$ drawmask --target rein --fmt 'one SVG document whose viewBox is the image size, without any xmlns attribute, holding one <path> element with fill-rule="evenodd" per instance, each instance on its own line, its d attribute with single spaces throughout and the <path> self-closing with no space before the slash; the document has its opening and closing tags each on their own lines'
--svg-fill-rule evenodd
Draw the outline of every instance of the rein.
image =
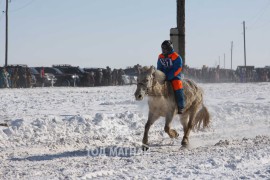
<svg viewBox="0 0 270 180">
<path fill-rule="evenodd" d="M 167 82 L 166 82 L 162 85 L 160 85 L 158 86 L 159 83 L 153 78 L 152 79 L 153 82 L 151 86 L 146 88 L 146 95 L 151 96 L 164 96 L 164 97 L 168 96 Z M 143 85 L 145 84 L 142 83 L 137 83 Z"/>
</svg>

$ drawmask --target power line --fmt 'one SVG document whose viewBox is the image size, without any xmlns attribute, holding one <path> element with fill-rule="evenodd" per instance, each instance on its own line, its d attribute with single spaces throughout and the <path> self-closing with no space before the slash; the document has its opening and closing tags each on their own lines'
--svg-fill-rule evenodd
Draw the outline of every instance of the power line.
<svg viewBox="0 0 270 180">
<path fill-rule="evenodd" d="M 11 13 L 16 12 L 23 9 L 27 7 L 35 1 L 36 0 L 31 0 L 31 1 L 19 8 L 13 10 L 9 10 L 9 14 L 11 12 L 13 12 Z M 0 15 L 0 21 L 2 19 L 4 15 L 3 14 L 5 13 L 4 10 L 2 15 Z M 1 2 L 4 0 L 0 0 L 0 5 L 1 3 Z"/>
<path fill-rule="evenodd" d="M 0 22 L 1 20 L 2 19 L 4 15 L 3 16 L 4 12 L 4 11 L 1 10 L 2 14 L 0 14 Z M 2 4 L 3 0 L 0 0 L 0 6 Z"/>
<path fill-rule="evenodd" d="M 1 15 L 0 13 L 0 22 L 4 16 L 5 12 L 3 10 Z"/>
<path fill-rule="evenodd" d="M 259 24 L 261 25 L 256 27 L 250 28 L 246 28 L 250 31 L 257 30 L 257 29 L 261 29 L 270 24 L 270 21 L 266 21 L 268 22 L 264 22 L 263 24 Z"/>
<path fill-rule="evenodd" d="M 258 19 L 266 10 L 270 4 L 270 0 L 268 2 L 268 3 L 259 10 L 257 14 L 256 12 L 256 15 L 255 15 L 251 18 L 248 19 L 247 22 L 251 23 L 251 21 L 254 21 Z"/>
<path fill-rule="evenodd" d="M 31 1 L 27 3 L 23 6 L 19 8 L 12 10 L 9 11 L 11 12 L 16 12 L 23 9 L 27 7 L 35 1 L 36 0 L 31 0 Z"/>
<path fill-rule="evenodd" d="M 264 9 L 263 7 L 255 17 L 254 15 L 254 21 L 249 27 L 249 31 L 251 29 L 252 31 L 252 27 L 254 27 L 257 23 L 263 16 L 266 12 L 266 11 L 270 6 L 270 0 L 265 7 L 264 5 Z M 251 22 L 251 21 L 252 20 L 248 21 Z"/>
</svg>

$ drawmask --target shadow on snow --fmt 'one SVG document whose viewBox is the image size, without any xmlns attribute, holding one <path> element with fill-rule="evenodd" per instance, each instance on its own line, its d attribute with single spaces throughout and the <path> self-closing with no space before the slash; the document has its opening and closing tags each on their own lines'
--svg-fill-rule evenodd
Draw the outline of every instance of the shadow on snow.
<svg viewBox="0 0 270 180">
<path fill-rule="evenodd" d="M 86 157 L 93 158 L 101 156 L 114 157 L 130 157 L 142 154 L 143 153 L 141 149 L 142 148 L 134 147 L 119 147 L 114 146 L 110 147 L 100 147 L 93 149 L 89 149 L 64 152 L 56 154 L 50 154 L 36 155 L 23 158 L 11 158 L 12 161 L 26 161 L 24 160 L 33 161 L 45 161 L 63 158 L 82 157 Z"/>
</svg>

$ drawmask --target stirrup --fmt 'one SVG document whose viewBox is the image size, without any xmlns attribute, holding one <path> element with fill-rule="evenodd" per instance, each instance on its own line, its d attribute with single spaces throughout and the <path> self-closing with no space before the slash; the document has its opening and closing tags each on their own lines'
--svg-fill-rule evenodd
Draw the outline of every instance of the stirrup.
<svg viewBox="0 0 270 180">
<path fill-rule="evenodd" d="M 183 108 L 178 108 L 178 114 L 183 114 L 184 110 Z"/>
</svg>

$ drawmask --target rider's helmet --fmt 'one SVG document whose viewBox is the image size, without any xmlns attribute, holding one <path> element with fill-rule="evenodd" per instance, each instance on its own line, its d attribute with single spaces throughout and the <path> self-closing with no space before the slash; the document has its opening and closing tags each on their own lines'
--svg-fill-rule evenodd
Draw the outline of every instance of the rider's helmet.
<svg viewBox="0 0 270 180">
<path fill-rule="evenodd" d="M 169 40 L 165 40 L 161 45 L 162 52 L 165 56 L 166 55 L 170 54 L 173 50 L 173 45 L 171 41 Z"/>
</svg>

